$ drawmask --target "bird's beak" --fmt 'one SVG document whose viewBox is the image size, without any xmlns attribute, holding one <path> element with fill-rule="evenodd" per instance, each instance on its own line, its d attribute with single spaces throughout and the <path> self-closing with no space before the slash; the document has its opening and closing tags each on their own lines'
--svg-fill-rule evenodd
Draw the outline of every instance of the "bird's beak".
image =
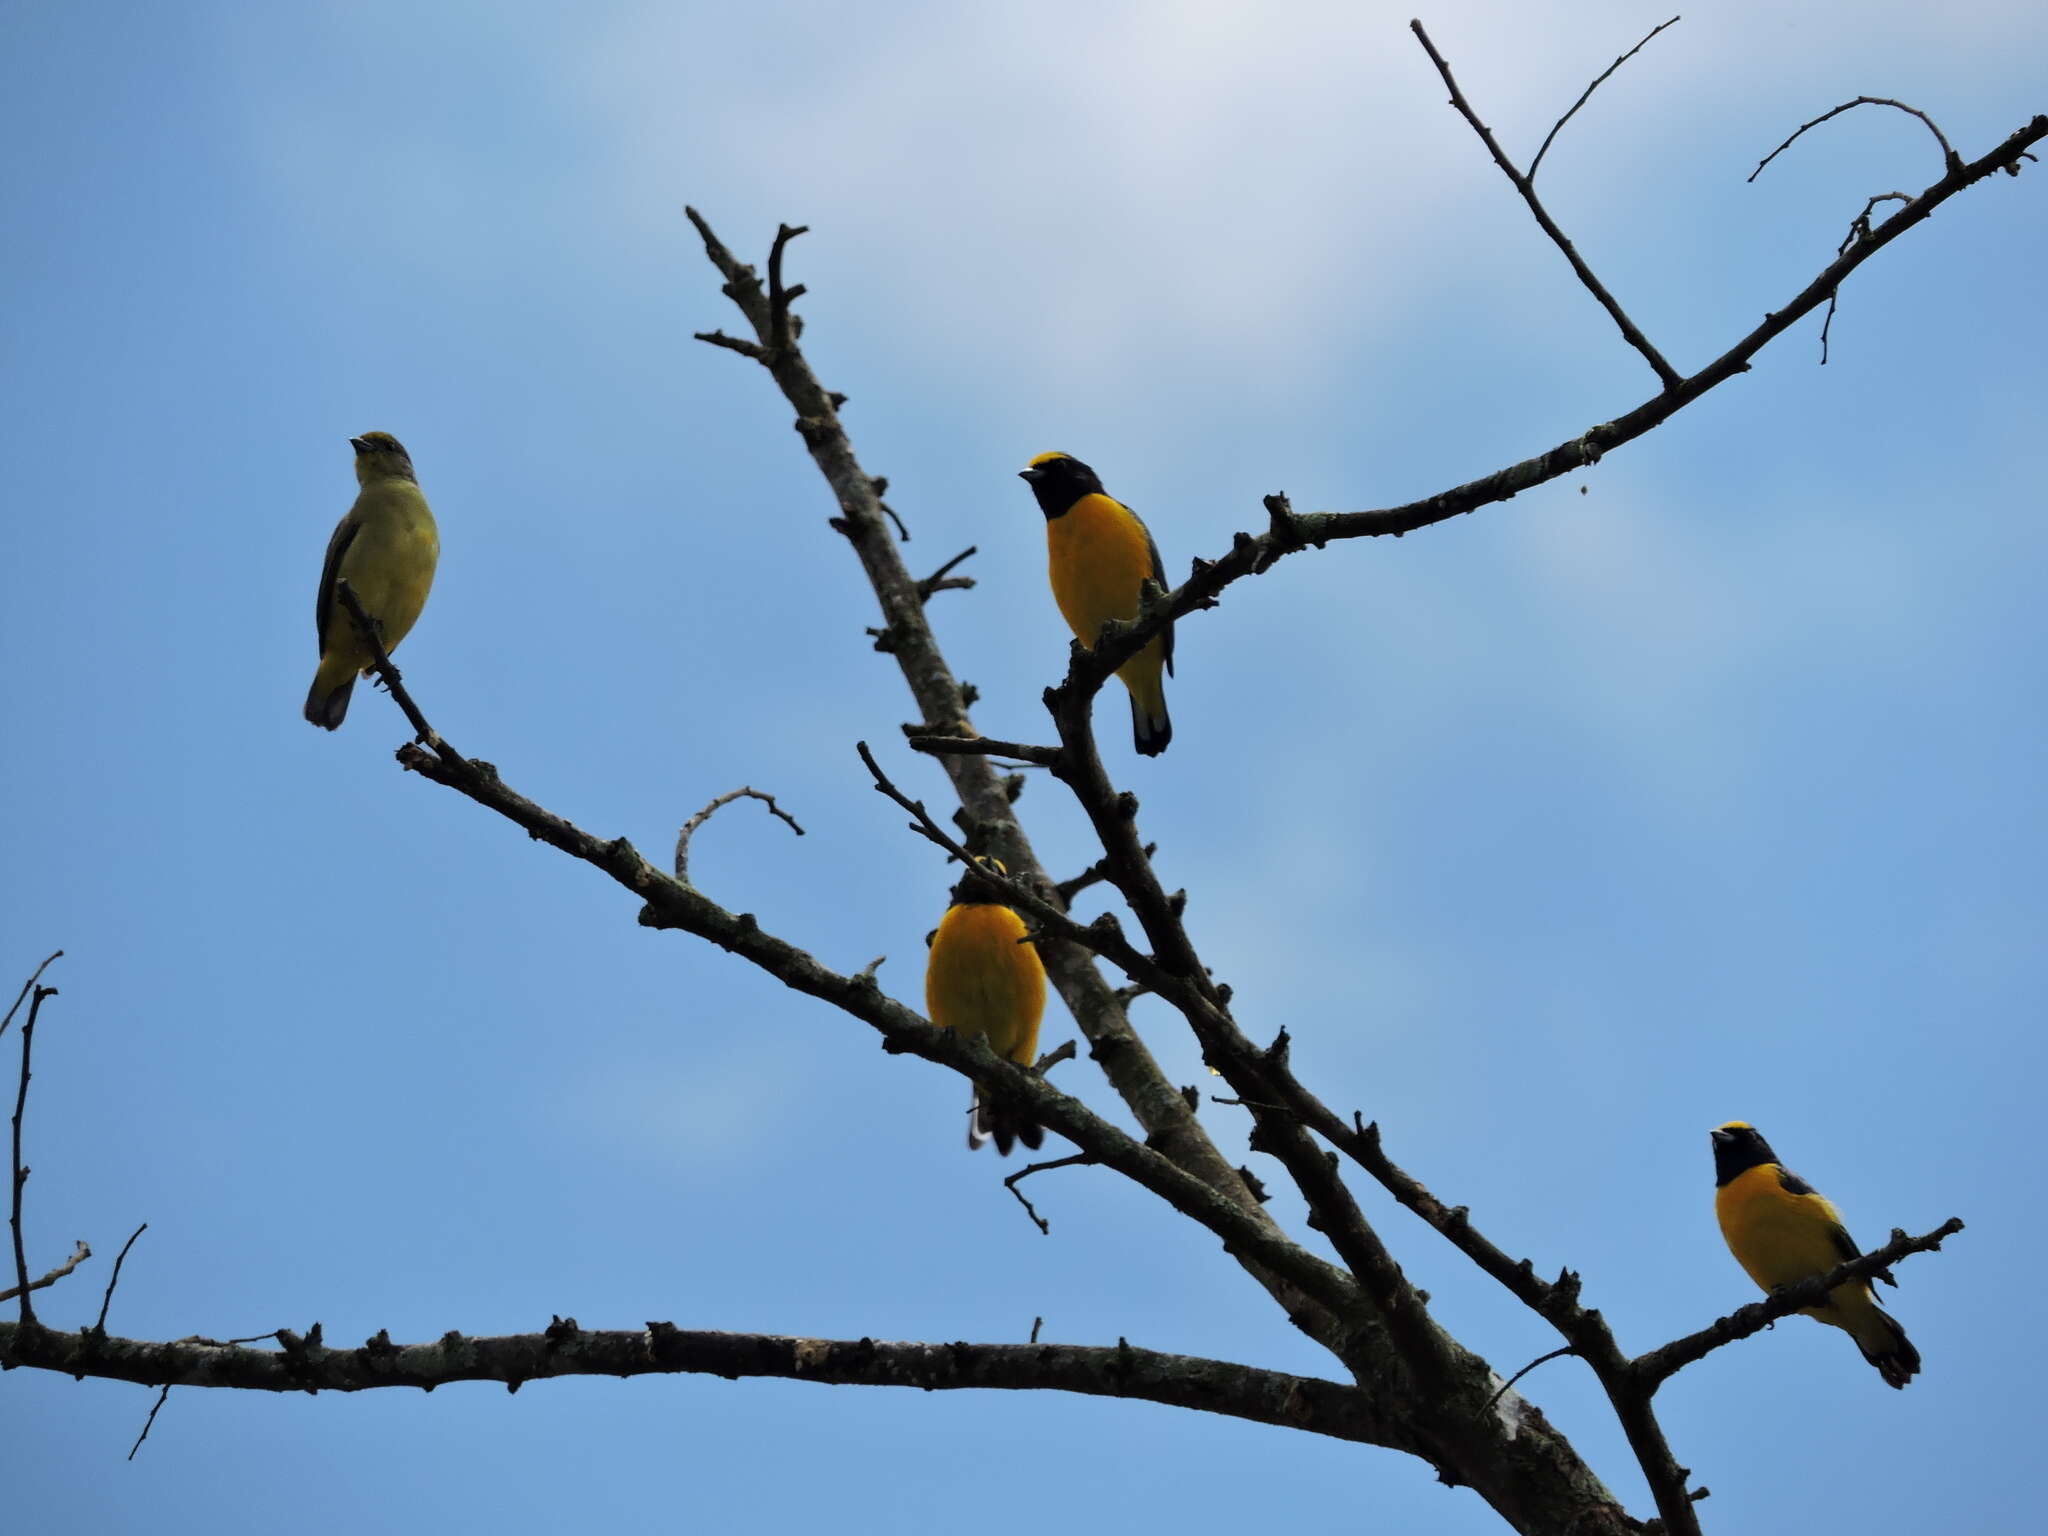
<svg viewBox="0 0 2048 1536">
<path fill-rule="evenodd" d="M 1732 1133 L 1722 1129 L 1716 1129 L 1710 1132 L 1710 1142 L 1717 1146 L 1733 1139 Z"/>
<path fill-rule="evenodd" d="M 352 437 L 349 441 L 356 454 L 365 455 L 373 451 L 370 445 L 361 437 Z"/>
<path fill-rule="evenodd" d="M 1027 468 L 1026 470 L 1019 472 L 1019 478 L 1035 484 L 1045 473 L 1044 468 Z"/>
</svg>

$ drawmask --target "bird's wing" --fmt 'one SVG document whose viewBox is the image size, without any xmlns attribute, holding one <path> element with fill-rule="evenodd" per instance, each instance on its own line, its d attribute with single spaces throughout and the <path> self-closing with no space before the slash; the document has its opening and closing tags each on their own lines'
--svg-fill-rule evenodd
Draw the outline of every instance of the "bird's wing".
<svg viewBox="0 0 2048 1536">
<path fill-rule="evenodd" d="M 1847 1230 L 1836 1207 L 1796 1173 L 1780 1167 L 1780 1186 L 1790 1195 L 1811 1198 L 1820 1214 L 1826 1218 L 1828 1237 L 1843 1263 L 1861 1256 L 1861 1250 Z"/>
<path fill-rule="evenodd" d="M 324 649 L 327 640 L 326 632 L 334 605 L 334 589 L 343 557 L 360 528 L 360 520 L 355 517 L 352 512 L 343 518 L 335 529 L 326 552 L 316 603 L 316 635 Z"/>
</svg>

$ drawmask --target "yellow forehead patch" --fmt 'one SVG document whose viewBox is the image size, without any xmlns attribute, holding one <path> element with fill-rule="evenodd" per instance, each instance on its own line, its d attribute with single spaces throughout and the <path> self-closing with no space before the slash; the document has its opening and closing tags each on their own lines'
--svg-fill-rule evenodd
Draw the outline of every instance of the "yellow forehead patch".
<svg viewBox="0 0 2048 1536">
<path fill-rule="evenodd" d="M 1754 1128 L 1748 1123 L 1736 1120 L 1727 1122 L 1717 1128 L 1724 1131 L 1741 1130 L 1749 1130 Z"/>
<path fill-rule="evenodd" d="M 1064 452 L 1055 451 L 1041 454 L 1034 457 L 1030 460 L 1027 467 L 1036 469 L 1045 467 L 1057 461 L 1070 459 L 1071 455 Z"/>
<path fill-rule="evenodd" d="M 998 859 L 989 855 L 977 855 L 974 862 L 983 869 L 998 876 L 1007 877 L 1008 873 L 1006 866 Z"/>
</svg>

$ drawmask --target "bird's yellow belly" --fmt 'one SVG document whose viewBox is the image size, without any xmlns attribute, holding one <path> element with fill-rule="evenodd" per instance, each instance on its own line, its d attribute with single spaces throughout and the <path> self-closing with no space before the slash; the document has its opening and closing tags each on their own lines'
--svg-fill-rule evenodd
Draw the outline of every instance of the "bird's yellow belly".
<svg viewBox="0 0 2048 1536">
<path fill-rule="evenodd" d="M 1039 1023 L 1046 995 L 1043 968 L 1033 946 L 1019 942 L 1027 930 L 1021 919 L 1007 906 L 977 904 L 949 908 L 934 940 L 927 968 L 927 1007 L 933 1023 L 971 1037 L 985 1037 L 997 1053 L 1025 1065 L 1035 1063 Z"/>
<path fill-rule="evenodd" d="M 381 638 L 387 651 L 394 651 L 419 618 L 430 590 L 438 558 L 438 535 L 431 516 L 422 509 L 418 515 L 405 515 L 364 527 L 345 554 L 338 575 L 349 582 L 365 610 L 379 622 Z M 329 634 L 337 657 L 346 656 L 353 667 L 368 667 L 373 657 L 357 635 L 345 609 L 337 600 Z"/>
</svg>

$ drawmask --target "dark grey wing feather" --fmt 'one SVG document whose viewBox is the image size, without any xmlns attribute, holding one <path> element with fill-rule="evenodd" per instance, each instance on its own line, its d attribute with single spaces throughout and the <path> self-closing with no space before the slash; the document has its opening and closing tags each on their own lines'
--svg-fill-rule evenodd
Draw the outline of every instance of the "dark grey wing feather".
<svg viewBox="0 0 2048 1536">
<path fill-rule="evenodd" d="M 360 523 L 352 514 L 343 518 L 335 529 L 326 552 L 316 603 L 316 637 L 324 650 L 326 643 L 326 631 L 334 606 L 334 588 L 341 562 L 359 529 Z"/>
</svg>

